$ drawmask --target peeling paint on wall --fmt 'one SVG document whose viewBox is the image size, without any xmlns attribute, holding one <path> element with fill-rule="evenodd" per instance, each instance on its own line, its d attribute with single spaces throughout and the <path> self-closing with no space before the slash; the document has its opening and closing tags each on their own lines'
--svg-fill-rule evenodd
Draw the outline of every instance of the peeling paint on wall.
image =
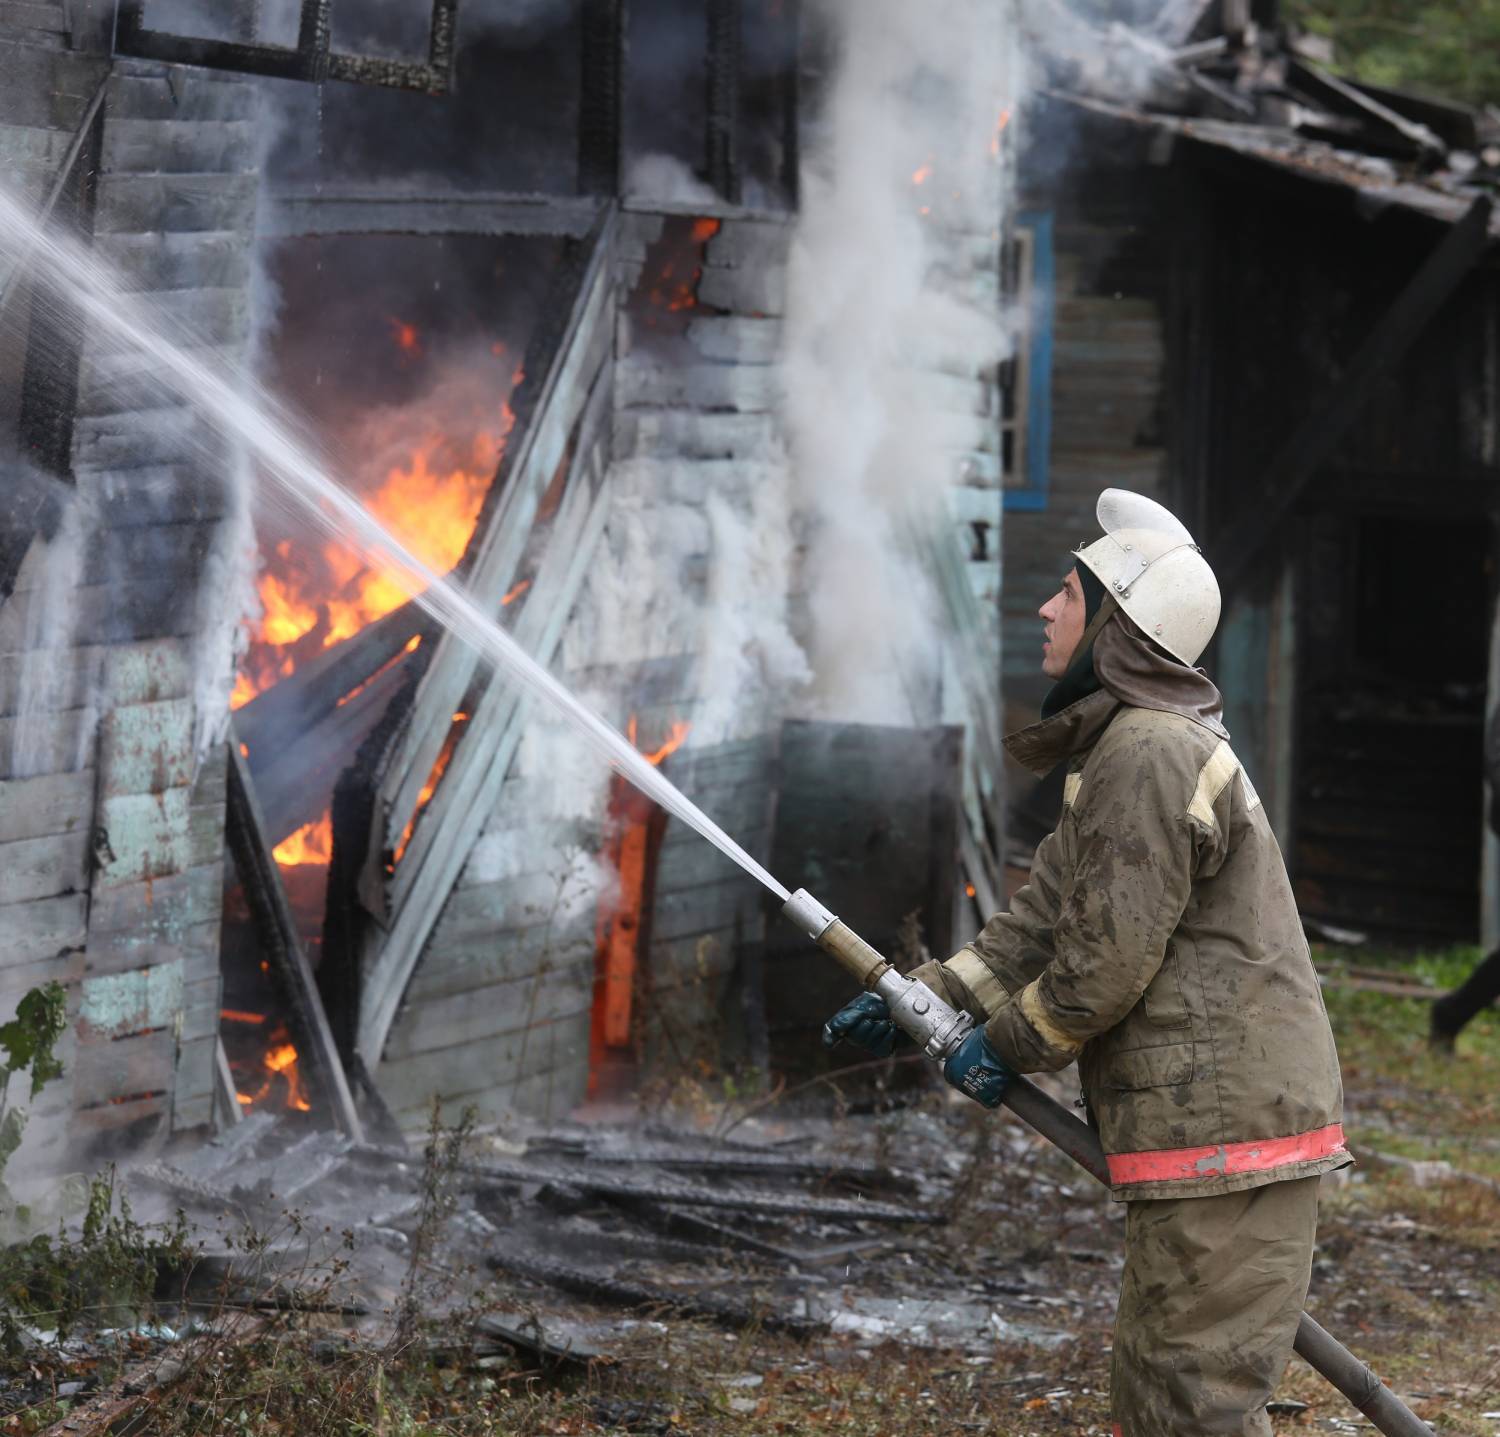
<svg viewBox="0 0 1500 1437">
<path fill-rule="evenodd" d="M 122 1034 L 167 1027 L 175 1024 L 183 1008 L 184 985 L 182 961 L 178 959 L 125 973 L 101 975 L 83 979 L 79 1020 L 102 1032 Z"/>
</svg>

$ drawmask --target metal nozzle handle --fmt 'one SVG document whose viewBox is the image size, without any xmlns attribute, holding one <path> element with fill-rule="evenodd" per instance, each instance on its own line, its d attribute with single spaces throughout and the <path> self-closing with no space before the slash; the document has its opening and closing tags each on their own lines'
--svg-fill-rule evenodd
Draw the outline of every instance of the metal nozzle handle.
<svg viewBox="0 0 1500 1437">
<path fill-rule="evenodd" d="M 891 967 L 884 957 L 805 890 L 795 892 L 783 908 L 784 915 L 834 958 L 865 988 L 872 988 Z"/>
</svg>

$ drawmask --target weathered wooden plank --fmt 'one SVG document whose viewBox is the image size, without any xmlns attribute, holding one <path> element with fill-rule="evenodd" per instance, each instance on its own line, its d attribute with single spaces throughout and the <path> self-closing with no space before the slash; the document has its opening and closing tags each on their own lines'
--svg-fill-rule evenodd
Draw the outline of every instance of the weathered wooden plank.
<svg viewBox="0 0 1500 1437">
<path fill-rule="evenodd" d="M 203 432 L 199 418 L 184 405 L 163 403 L 132 413 L 79 415 L 74 426 L 74 466 L 81 471 L 108 472 L 147 469 L 157 472 L 180 466 L 185 470 L 201 460 Z"/>
<path fill-rule="evenodd" d="M 79 770 L 91 759 L 95 714 L 90 708 L 78 708 L 32 717 L 13 715 L 0 718 L 0 776 L 32 777 Z"/>
<path fill-rule="evenodd" d="M 761 317 L 782 315 L 785 309 L 786 279 L 784 266 L 776 265 L 762 269 L 705 267 L 697 291 L 699 301 L 702 305 L 734 314 Z"/>
<path fill-rule="evenodd" d="M 755 413 L 772 412 L 781 400 L 782 382 L 779 369 L 765 365 L 710 364 L 687 366 L 660 364 L 636 357 L 621 363 L 616 371 L 617 403 L 623 407 L 685 408 L 695 410 Z"/>
<path fill-rule="evenodd" d="M 686 330 L 686 339 L 697 355 L 706 360 L 741 365 L 762 366 L 776 364 L 780 353 L 782 328 L 779 320 L 738 316 L 704 316 L 691 319 Z M 617 356 L 633 355 L 642 346 L 643 333 L 649 336 L 627 312 L 621 312 L 618 322 Z M 648 338 L 644 352 L 650 353 L 650 342 Z"/>
<path fill-rule="evenodd" d="M 742 876 L 689 889 L 657 894 L 653 909 L 652 935 L 654 940 L 669 941 L 719 929 L 731 923 L 737 914 L 749 915 L 758 911 L 762 901 L 758 886 L 749 877 Z"/>
<path fill-rule="evenodd" d="M 114 531 L 139 526 L 215 523 L 228 512 L 228 489 L 220 476 L 180 464 L 129 468 L 122 470 L 97 469 L 83 463 L 75 465 L 75 477 L 80 491 L 89 497 L 103 525 Z M 125 428 L 118 437 L 104 441 L 99 438 L 102 431 L 95 431 L 96 445 L 103 442 L 120 449 L 125 444 Z"/>
<path fill-rule="evenodd" d="M 541 500 L 557 473 L 578 420 L 587 406 L 609 396 L 607 342 L 612 336 L 613 291 L 608 260 L 615 228 L 612 221 L 598 242 L 562 346 L 516 456 L 506 491 L 479 543 L 468 581 L 469 590 L 495 604 L 509 590 L 531 534 Z M 379 800 L 392 828 L 399 835 L 415 810 L 417 797 L 431 771 L 447 732 L 439 718 L 458 709 L 475 671 L 477 656 L 467 644 L 445 633 L 422 683 L 408 737 L 391 763 Z M 537 605 L 535 591 L 527 597 L 523 618 Z"/>
<path fill-rule="evenodd" d="M 529 982 L 542 973 L 547 983 L 573 989 L 592 988 L 596 958 L 592 935 L 585 941 L 563 945 L 547 934 L 537 943 L 540 953 L 529 965 L 519 943 L 504 933 L 489 948 L 441 949 L 435 945 L 427 951 L 414 973 L 406 995 L 407 1004 L 414 1006 L 465 994 L 480 995 L 476 1001 L 487 1002 L 492 993 L 508 984 Z"/>
<path fill-rule="evenodd" d="M 79 1109 L 105 1104 L 122 1097 L 141 1098 L 149 1095 L 169 1093 L 173 1082 L 176 1054 L 176 1041 L 170 1027 L 109 1040 L 92 1042 L 80 1041 L 74 1061 L 74 1101 Z"/>
<path fill-rule="evenodd" d="M 703 886 L 726 880 L 741 871 L 733 861 L 705 840 L 695 844 L 682 844 L 662 853 L 656 875 L 656 892 L 665 894 Z M 752 853 L 763 848 L 769 838 L 766 813 L 762 811 L 756 823 L 736 834 L 736 839 Z"/>
<path fill-rule="evenodd" d="M 669 410 L 634 410 L 616 414 L 612 449 L 616 458 L 657 457 L 671 460 L 694 459 L 754 459 L 766 462 L 785 462 L 785 450 L 772 413 L 700 413 Z"/>
<path fill-rule="evenodd" d="M 177 958 L 152 965 L 116 973 L 90 973 L 82 979 L 78 1017 L 81 1042 L 96 1042 L 146 1030 L 174 1027 L 184 1010 L 183 964 Z"/>
<path fill-rule="evenodd" d="M 86 826 L 74 831 L 44 837 L 0 843 L 0 907 L 53 897 L 81 889 L 86 885 L 89 833 Z"/>
<path fill-rule="evenodd" d="M 187 649 L 177 642 L 157 640 L 109 647 L 104 660 L 105 690 L 118 705 L 158 703 L 180 698 L 192 693 L 194 677 Z"/>
<path fill-rule="evenodd" d="M 72 137 L 71 133 L 63 130 L 0 123 L 0 164 L 8 175 L 13 170 L 32 170 L 50 174 L 60 165 L 69 148 Z"/>
<path fill-rule="evenodd" d="M 220 919 L 172 924 L 169 936 L 164 930 L 166 925 L 101 933 L 90 930 L 85 970 L 91 975 L 114 975 L 173 962 L 182 964 L 185 981 L 190 972 L 195 981 L 218 969 L 216 959 L 220 938 Z M 206 955 L 211 955 L 215 961 L 205 962 Z"/>
<path fill-rule="evenodd" d="M 258 125 L 252 120 L 202 119 L 186 124 L 111 115 L 105 128 L 102 152 L 102 171 L 104 175 L 137 174 L 237 174 L 255 168 Z"/>
<path fill-rule="evenodd" d="M 392 1026 L 387 1042 L 384 1061 L 396 1061 L 426 1052 L 491 1041 L 589 1010 L 593 999 L 592 972 L 585 983 L 567 984 L 548 974 L 510 983 L 476 996 L 473 992 L 428 998 L 419 1003 L 408 1000 Z"/>
<path fill-rule="evenodd" d="M 194 744 L 195 704 L 188 698 L 118 706 L 106 713 L 100 722 L 98 756 L 101 798 L 110 799 L 127 795 L 159 794 L 190 784 L 194 778 Z"/>
<path fill-rule="evenodd" d="M 104 234 L 170 231 L 178 233 L 228 230 L 248 233 L 253 227 L 259 175 L 252 173 L 228 175 L 110 175 L 101 177 L 95 233 Z"/>
<path fill-rule="evenodd" d="M 786 222 L 733 219 L 724 222 L 718 232 L 708 240 L 705 252 L 705 269 L 746 269 L 758 273 L 781 268 L 786 262 L 793 228 Z"/>
<path fill-rule="evenodd" d="M 248 121 L 257 118 L 257 90 L 255 84 L 213 75 L 204 71 L 178 67 L 153 75 L 131 75 L 116 73 L 111 82 L 108 104 L 113 123 L 126 116 L 135 121 L 177 121 L 187 123 L 210 121 Z"/>
<path fill-rule="evenodd" d="M 101 831 L 94 891 L 118 887 L 138 881 L 154 880 L 178 874 L 191 868 L 190 791 L 183 786 L 152 794 L 129 794 L 102 798 L 98 806 L 98 825 Z"/>
<path fill-rule="evenodd" d="M 502 1081 L 478 1072 L 455 1074 L 443 1096 L 441 1110 L 444 1122 L 455 1123 L 466 1108 L 473 1107 L 483 1120 L 501 1120 L 517 1114 L 546 1120 L 564 1117 L 586 1097 L 588 1075 L 571 1054 L 563 1054 L 554 1061 L 549 1054 L 545 1064 L 507 1073 Z M 430 1117 L 430 1107 L 403 1092 L 403 1103 L 392 1110 L 402 1130 L 417 1136 L 426 1131 Z M 420 1083 L 403 1085 L 413 1093 L 421 1091 Z"/>
<path fill-rule="evenodd" d="M 0 781 L 0 843 L 45 837 L 77 831 L 88 826 L 92 817 L 95 775 L 90 769 L 76 772 Z"/>
<path fill-rule="evenodd" d="M 476 744 L 474 732 L 457 750 L 446 780 L 432 801 L 454 804 L 443 826 L 444 846 L 429 850 L 431 860 L 408 877 L 405 901 L 395 914 L 388 937 L 367 968 L 358 1048 L 373 1069 L 402 992 L 478 835 L 488 819 L 515 752 L 528 705 L 512 692 L 504 696 L 508 714 L 502 709 L 503 725 L 492 744 Z M 555 542 L 548 546 L 535 591 L 547 601 L 527 606 L 517 630 L 517 641 L 543 665 L 549 663 L 601 533 L 609 507 L 607 489 L 593 498 L 589 517 L 576 543 L 567 548 Z M 460 765 L 471 772 L 459 776 Z M 460 808 L 459 797 L 469 806 Z"/>
<path fill-rule="evenodd" d="M 100 647 L 70 650 L 49 656 L 47 668 L 48 697 L 63 711 L 82 708 L 92 693 L 98 690 L 106 650 Z M 17 714 L 26 688 L 36 677 L 34 657 L 28 665 L 27 655 L 20 653 L 0 653 L 0 717 L 13 717 Z"/>
<path fill-rule="evenodd" d="M 0 976 L 33 963 L 53 961 L 60 955 L 81 949 L 87 937 L 87 897 L 80 891 L 0 906 Z"/>
<path fill-rule="evenodd" d="M 512 1084 L 527 1075 L 559 1068 L 575 1068 L 586 1087 L 591 1009 L 584 1008 L 575 1013 L 483 1041 L 434 1050 L 381 1065 L 379 1082 L 382 1092 L 397 1111 L 425 1108 L 434 1095 L 503 1093 L 508 1082 Z"/>
</svg>

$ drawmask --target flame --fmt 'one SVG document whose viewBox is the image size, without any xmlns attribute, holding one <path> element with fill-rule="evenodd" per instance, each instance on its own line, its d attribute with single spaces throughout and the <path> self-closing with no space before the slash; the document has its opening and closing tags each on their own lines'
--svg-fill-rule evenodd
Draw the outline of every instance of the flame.
<svg viewBox="0 0 1500 1437">
<path fill-rule="evenodd" d="M 923 163 L 912 175 L 912 185 L 917 186 L 923 186 L 934 173 L 934 165 L 930 160 Z"/>
<path fill-rule="evenodd" d="M 395 317 L 388 317 L 397 346 L 405 354 L 415 357 L 420 355 L 422 351 L 419 332 L 416 327 Z"/>
<path fill-rule="evenodd" d="M 1002 136 L 1011 119 L 1012 111 L 1010 107 L 1000 110 L 990 144 L 990 154 L 997 159 L 1001 155 Z"/>
<path fill-rule="evenodd" d="M 699 304 L 697 290 L 703 274 L 704 248 L 722 229 L 722 221 L 712 217 L 701 217 L 694 220 L 689 233 L 687 246 L 674 242 L 649 294 L 650 306 L 673 314 L 697 308 Z"/>
<path fill-rule="evenodd" d="M 224 1021 L 244 1024 L 257 1025 L 265 1023 L 265 1014 L 236 1010 L 224 1009 L 220 1011 L 220 1020 Z"/>
<path fill-rule="evenodd" d="M 279 1078 L 285 1083 L 286 1093 L 283 1105 L 287 1109 L 304 1112 L 312 1110 L 300 1073 L 298 1052 L 284 1023 L 278 1023 L 271 1033 L 268 1046 L 260 1061 L 265 1077 L 253 1092 L 237 1091 L 236 1096 L 240 1106 L 252 1107 L 266 1100 L 271 1094 Z"/>
<path fill-rule="evenodd" d="M 691 728 L 690 724 L 683 722 L 673 722 L 668 737 L 662 745 L 652 753 L 645 755 L 647 762 L 654 766 L 659 766 L 673 753 L 680 749 L 688 736 Z M 632 719 L 631 741 L 635 743 L 634 720 Z"/>
<path fill-rule="evenodd" d="M 526 579 L 517 582 L 503 597 L 501 601 L 501 607 L 508 606 L 532 587 L 532 580 Z"/>
<path fill-rule="evenodd" d="M 974 898 L 976 895 L 976 889 L 974 883 L 967 883 L 965 888 L 966 894 L 970 898 Z"/>
<path fill-rule="evenodd" d="M 412 816 L 408 821 L 393 854 L 392 867 L 401 861 L 415 831 L 416 825 L 427 805 L 435 794 L 438 784 L 450 762 L 469 717 L 468 713 L 459 711 L 453 714 L 449 732 L 419 795 Z"/>
<path fill-rule="evenodd" d="M 318 652 L 343 641 L 408 601 L 411 586 L 395 563 L 367 567 L 363 560 L 336 542 L 302 553 L 283 540 L 267 556 L 258 587 L 263 613 L 234 686 L 230 707 L 239 709 Z M 401 461 L 389 467 L 373 492 L 364 496 L 365 505 L 426 567 L 443 574 L 452 569 L 465 551 L 516 418 L 508 398 L 500 407 L 499 422 L 475 431 L 456 446 L 447 431 L 451 420 L 435 418 Z M 392 319 L 403 352 L 421 343 L 416 328 Z M 525 378 L 519 365 L 510 376 L 512 389 Z"/>
<path fill-rule="evenodd" d="M 302 827 L 274 848 L 273 857 L 280 867 L 295 867 L 305 865 L 325 866 L 330 862 L 332 837 L 331 828 L 331 813 L 325 813 L 321 818 Z"/>
<path fill-rule="evenodd" d="M 454 567 L 467 545 L 504 444 L 503 436 L 482 432 L 473 440 L 473 458 L 466 468 L 444 471 L 433 467 L 434 454 L 443 446 L 443 436 L 432 433 L 412 457 L 407 468 L 395 467 L 367 506 L 430 568 L 443 573 Z M 327 599 L 328 629 L 322 641 L 325 648 L 342 641 L 406 602 L 410 592 L 392 570 L 361 571 L 357 559 L 334 546 L 325 557 L 345 586 L 340 594 Z"/>
</svg>

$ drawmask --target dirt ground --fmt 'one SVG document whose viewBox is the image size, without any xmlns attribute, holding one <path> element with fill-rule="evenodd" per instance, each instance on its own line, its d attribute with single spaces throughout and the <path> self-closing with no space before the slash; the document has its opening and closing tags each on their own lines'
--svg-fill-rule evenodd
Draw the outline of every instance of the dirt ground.
<svg viewBox="0 0 1500 1437">
<path fill-rule="evenodd" d="M 569 1434 L 622 1433 L 927 1435 L 968 1431 L 1018 1437 L 1108 1432 L 1108 1370 L 1123 1209 L 1010 1117 L 995 1118 L 934 1088 L 919 1102 L 882 1115 L 759 1113 L 755 1136 L 930 1170 L 910 1201 L 936 1209 L 939 1222 L 893 1230 L 867 1253 L 799 1272 L 769 1269 L 748 1257 L 674 1281 L 760 1294 L 767 1320 L 743 1329 L 655 1312 L 592 1307 L 527 1278 L 472 1268 L 447 1285 L 463 1294 L 446 1321 L 391 1336 L 398 1290 L 356 1336 L 335 1314 L 258 1313 L 255 1328 L 173 1349 L 168 1381 L 157 1379 L 140 1432 L 189 1433 Z M 1359 1166 L 1327 1179 L 1309 1311 L 1379 1372 L 1441 1433 L 1500 1435 L 1500 1013 L 1483 1015 L 1448 1059 L 1426 1051 L 1427 1003 L 1349 986 L 1335 954 L 1319 953 L 1347 1080 L 1347 1129 Z M 1295 1358 L 1272 1408 L 1277 1433 L 1370 1430 L 1346 1401 Z M 472 1340 L 474 1317 L 495 1308 L 555 1322 L 579 1348 L 559 1362 Z M 1360 969 L 1384 965 L 1444 987 L 1464 972 L 1474 953 L 1398 959 L 1359 954 Z M 0 1416 L 0 1432 L 60 1431 L 72 1402 L 54 1380 L 54 1397 Z M 812 1338 L 774 1331 L 773 1315 L 817 1314 L 823 1330 Z M 710 1085 L 693 1094 L 700 1119 L 717 1108 Z M 104 1428 L 69 1426 L 70 1437 Z"/>
</svg>

